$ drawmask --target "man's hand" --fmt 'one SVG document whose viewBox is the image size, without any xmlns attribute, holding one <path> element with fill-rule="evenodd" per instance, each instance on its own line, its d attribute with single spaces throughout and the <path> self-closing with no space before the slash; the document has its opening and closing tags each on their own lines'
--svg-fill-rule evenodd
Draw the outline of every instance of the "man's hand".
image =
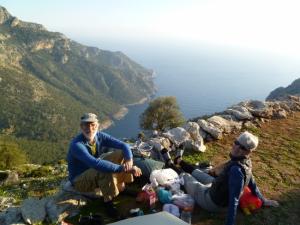
<svg viewBox="0 0 300 225">
<path fill-rule="evenodd" d="M 124 165 L 124 171 L 127 172 L 128 172 L 132 169 L 133 165 L 133 161 L 131 158 L 130 160 L 126 160 L 123 165 Z"/>
<path fill-rule="evenodd" d="M 131 173 L 136 177 L 138 177 L 142 175 L 141 169 L 136 166 L 133 166 L 131 170 L 130 169 L 130 173 Z"/>
<path fill-rule="evenodd" d="M 278 207 L 279 205 L 279 203 L 277 201 L 268 199 L 265 199 L 264 204 L 263 205 L 267 207 L 271 206 L 274 207 Z"/>
</svg>

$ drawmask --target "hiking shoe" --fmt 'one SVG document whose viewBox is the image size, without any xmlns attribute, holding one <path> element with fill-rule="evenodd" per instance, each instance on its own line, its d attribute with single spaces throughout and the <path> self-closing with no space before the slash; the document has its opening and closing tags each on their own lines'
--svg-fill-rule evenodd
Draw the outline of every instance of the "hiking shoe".
<svg viewBox="0 0 300 225">
<path fill-rule="evenodd" d="M 110 202 L 104 202 L 105 210 L 106 214 L 110 217 L 115 219 L 118 220 L 126 219 L 126 217 L 120 214 L 118 210 L 114 204 L 113 201 L 108 201 Z"/>
</svg>

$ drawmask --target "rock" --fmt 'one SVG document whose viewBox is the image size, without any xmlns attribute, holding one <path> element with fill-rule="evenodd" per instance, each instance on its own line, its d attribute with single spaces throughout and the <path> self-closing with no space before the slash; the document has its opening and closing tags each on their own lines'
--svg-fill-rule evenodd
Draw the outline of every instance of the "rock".
<svg viewBox="0 0 300 225">
<path fill-rule="evenodd" d="M 19 178 L 17 172 L 8 170 L 4 171 L 0 171 L 0 186 L 3 185 L 10 185 L 19 183 Z"/>
<path fill-rule="evenodd" d="M 15 224 L 21 222 L 22 218 L 21 213 L 21 211 L 19 207 L 10 207 L 4 212 L 0 213 L 0 224 L 3 225 L 10 225 Z"/>
<path fill-rule="evenodd" d="M 200 129 L 199 125 L 195 122 L 187 122 L 183 127 L 190 135 L 193 140 L 196 141 L 202 138 L 200 135 L 199 130 Z"/>
<path fill-rule="evenodd" d="M 204 141 L 202 136 L 200 134 L 200 129 L 199 125 L 195 122 L 189 122 L 183 127 L 190 135 L 192 140 L 189 140 L 185 142 L 185 148 L 191 149 L 196 151 L 205 152 L 206 148 L 205 144 L 204 146 Z M 206 134 L 205 135 L 206 137 Z"/>
<path fill-rule="evenodd" d="M 213 124 L 206 121 L 202 119 L 201 119 L 197 122 L 201 128 L 202 129 L 209 134 L 215 139 L 221 139 L 223 135 L 221 130 L 215 126 Z"/>
<path fill-rule="evenodd" d="M 61 190 L 58 194 L 50 198 L 48 198 L 48 200 L 46 204 L 46 210 L 48 219 L 53 223 L 56 224 L 60 222 L 65 218 L 68 216 L 74 216 L 78 214 L 79 212 L 79 207 L 80 207 L 87 204 L 87 200 L 83 195 L 70 192 L 68 192 Z"/>
<path fill-rule="evenodd" d="M 288 96 L 288 100 L 285 101 L 285 102 L 289 107 L 292 111 L 300 111 L 300 97 L 296 96 L 290 96 L 292 95 Z"/>
<path fill-rule="evenodd" d="M 233 106 L 229 108 L 224 112 L 231 115 L 232 115 L 238 120 L 249 120 L 253 119 L 253 117 L 251 113 L 249 112 L 247 108 L 242 106 L 236 105 L 234 106 Z"/>
<path fill-rule="evenodd" d="M 184 149 L 187 149 L 200 152 L 204 152 L 206 151 L 206 147 L 203 142 L 196 141 L 190 140 L 188 140 L 184 142 Z"/>
<path fill-rule="evenodd" d="M 280 109 L 284 109 L 287 113 L 291 113 L 291 110 L 288 105 L 284 102 L 275 102 L 273 103 L 278 105 Z"/>
<path fill-rule="evenodd" d="M 208 135 L 207 131 L 206 133 L 199 125 L 200 129 L 199 127 L 199 133 L 201 137 L 203 137 L 204 140 L 206 140 Z"/>
<path fill-rule="evenodd" d="M 45 205 L 47 200 L 46 199 L 42 199 L 40 200 L 36 198 L 29 198 L 25 200 L 24 200 L 21 207 L 21 211 L 23 219 L 26 223 L 30 224 L 39 223 L 41 222 L 45 219 L 46 215 Z"/>
<path fill-rule="evenodd" d="M 211 123 L 216 127 L 218 128 L 223 132 L 228 134 L 234 132 L 232 131 L 241 130 L 241 123 L 233 121 L 233 120 L 230 121 L 223 118 L 219 116 L 213 116 L 209 118 L 208 117 L 207 122 Z"/>
<path fill-rule="evenodd" d="M 0 197 L 0 211 L 2 211 L 12 206 L 16 201 L 14 198 L 10 197 Z"/>
<path fill-rule="evenodd" d="M 219 116 L 225 119 L 225 120 L 238 122 L 238 121 L 235 116 L 227 114 L 219 114 L 221 115 L 217 115 Z"/>
<path fill-rule="evenodd" d="M 170 149 L 171 145 L 171 144 L 168 138 L 162 137 L 158 137 L 156 138 L 150 138 L 148 142 L 148 144 L 152 145 L 155 150 L 160 151 L 164 148 Z"/>
<path fill-rule="evenodd" d="M 178 147 L 181 143 L 183 143 L 188 140 L 190 140 L 191 136 L 185 129 L 181 127 L 177 127 L 167 131 L 168 132 L 163 133 L 162 135 L 170 140 L 174 144 Z"/>
<path fill-rule="evenodd" d="M 251 101 L 242 102 L 238 104 L 248 109 L 251 114 L 256 117 L 269 118 L 271 118 L 273 114 L 273 109 L 265 102 L 260 101 L 256 100 L 249 100 Z"/>
<path fill-rule="evenodd" d="M 282 119 L 287 118 L 287 112 L 283 109 L 276 111 L 273 116 L 272 118 L 275 119 Z"/>
</svg>

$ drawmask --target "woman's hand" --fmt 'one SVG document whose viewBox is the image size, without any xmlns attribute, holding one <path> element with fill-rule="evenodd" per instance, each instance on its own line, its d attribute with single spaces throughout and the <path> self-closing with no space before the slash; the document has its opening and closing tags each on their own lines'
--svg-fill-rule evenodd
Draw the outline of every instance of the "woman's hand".
<svg viewBox="0 0 300 225">
<path fill-rule="evenodd" d="M 263 204 L 264 206 L 268 207 L 272 206 L 270 207 L 279 207 L 279 203 L 277 201 L 268 199 L 265 199 L 264 203 Z"/>
</svg>

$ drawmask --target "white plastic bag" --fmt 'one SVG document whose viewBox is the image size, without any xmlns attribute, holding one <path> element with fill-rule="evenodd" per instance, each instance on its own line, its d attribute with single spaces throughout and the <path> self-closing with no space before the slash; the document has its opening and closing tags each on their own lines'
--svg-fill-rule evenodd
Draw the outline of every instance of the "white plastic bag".
<svg viewBox="0 0 300 225">
<path fill-rule="evenodd" d="M 180 190 L 180 183 L 181 185 L 183 181 L 180 179 L 178 175 L 173 169 L 169 168 L 168 169 L 164 169 L 156 170 L 152 171 L 150 178 L 151 185 L 154 187 L 161 186 L 168 187 L 171 189 L 172 193 L 178 193 Z"/>
</svg>

